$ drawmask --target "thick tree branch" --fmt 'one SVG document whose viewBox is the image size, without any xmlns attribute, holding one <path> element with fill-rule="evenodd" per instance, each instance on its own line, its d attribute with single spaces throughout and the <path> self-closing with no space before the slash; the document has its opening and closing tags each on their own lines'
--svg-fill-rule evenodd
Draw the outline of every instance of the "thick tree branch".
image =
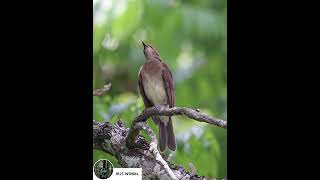
<svg viewBox="0 0 320 180">
<path fill-rule="evenodd" d="M 110 91 L 112 86 L 110 82 L 109 84 L 103 86 L 105 87 L 98 89 L 97 89 L 93 91 L 93 96 L 100 96 L 104 95 L 104 94 L 109 92 Z"/>
<path fill-rule="evenodd" d="M 207 178 L 193 174 L 185 170 L 183 167 L 175 165 L 162 159 L 160 155 L 157 150 L 157 142 L 155 142 L 156 138 L 154 134 L 150 128 L 144 123 L 136 123 L 135 128 L 140 129 L 145 129 L 152 139 L 150 145 L 146 141 L 144 137 L 140 136 L 137 137 L 136 146 L 128 148 L 125 143 L 127 136 L 129 132 L 129 128 L 124 127 L 121 121 L 118 121 L 114 126 L 108 122 L 100 123 L 93 121 L 93 148 L 99 150 L 103 151 L 112 155 L 117 159 L 121 167 L 128 168 L 142 168 L 143 179 L 157 179 L 162 180 L 169 179 L 173 179 L 171 172 L 177 179 L 190 180 L 203 180 L 207 179 Z"/>
</svg>

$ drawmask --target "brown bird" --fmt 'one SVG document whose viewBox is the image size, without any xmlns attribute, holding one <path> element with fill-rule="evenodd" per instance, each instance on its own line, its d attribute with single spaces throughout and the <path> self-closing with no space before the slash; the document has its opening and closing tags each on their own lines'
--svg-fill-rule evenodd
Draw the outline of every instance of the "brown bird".
<svg viewBox="0 0 320 180">
<path fill-rule="evenodd" d="M 146 108 L 159 105 L 170 107 L 170 108 L 175 106 L 175 90 L 174 86 L 173 77 L 169 68 L 167 64 L 162 61 L 159 54 L 152 46 L 148 45 L 142 41 L 144 47 L 145 63 L 141 67 L 138 74 L 139 80 L 139 89 L 143 99 Z M 159 129 L 159 133 L 160 151 L 163 152 L 167 147 L 173 151 L 177 150 L 176 149 L 176 143 L 173 128 L 171 116 L 153 116 L 152 119 L 157 124 Z"/>
</svg>

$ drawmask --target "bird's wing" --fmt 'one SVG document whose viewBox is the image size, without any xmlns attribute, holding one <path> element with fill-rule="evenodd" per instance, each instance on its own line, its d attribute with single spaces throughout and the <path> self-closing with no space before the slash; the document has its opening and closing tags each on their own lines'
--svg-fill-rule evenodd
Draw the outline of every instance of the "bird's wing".
<svg viewBox="0 0 320 180">
<path fill-rule="evenodd" d="M 175 90 L 173 78 L 172 74 L 168 66 L 164 63 L 163 64 L 162 76 L 163 78 L 168 98 L 168 103 L 170 108 L 175 106 Z"/>
<path fill-rule="evenodd" d="M 138 74 L 138 82 L 140 93 L 141 95 L 146 108 L 152 107 L 153 105 L 153 104 L 147 97 L 144 90 L 142 82 L 143 74 L 142 76 L 143 71 L 141 71 L 142 67 L 141 67 Z"/>
</svg>

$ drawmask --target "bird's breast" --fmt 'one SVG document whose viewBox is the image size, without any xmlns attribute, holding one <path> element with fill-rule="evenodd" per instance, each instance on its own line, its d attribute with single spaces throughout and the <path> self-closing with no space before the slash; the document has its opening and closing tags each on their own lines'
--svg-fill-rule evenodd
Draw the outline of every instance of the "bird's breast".
<svg viewBox="0 0 320 180">
<path fill-rule="evenodd" d="M 149 100 L 154 104 L 164 104 L 166 100 L 167 96 L 166 97 L 166 92 L 163 80 L 161 76 L 144 74 L 146 75 L 144 76 L 143 81 L 143 85 L 145 93 Z"/>
</svg>

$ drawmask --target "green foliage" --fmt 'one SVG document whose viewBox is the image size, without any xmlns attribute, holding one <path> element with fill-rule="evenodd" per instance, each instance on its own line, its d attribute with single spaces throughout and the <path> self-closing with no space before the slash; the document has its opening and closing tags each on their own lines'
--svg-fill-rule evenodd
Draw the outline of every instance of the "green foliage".
<svg viewBox="0 0 320 180">
<path fill-rule="evenodd" d="M 108 95 L 101 97 L 94 97 L 93 112 L 95 121 L 109 121 L 113 123 L 120 119 L 124 122 L 125 126 L 129 127 L 132 120 L 143 110 L 144 106 L 138 91 L 137 76 L 140 67 L 144 62 L 141 40 L 150 44 L 158 50 L 162 58 L 170 67 L 174 75 L 176 90 L 177 106 L 181 106 L 199 108 L 203 112 L 216 117 L 226 119 L 227 105 L 227 55 L 226 18 L 227 6 L 225 0 L 217 0 L 213 1 L 205 0 L 190 0 L 186 1 L 176 0 L 157 1 L 153 0 L 94 0 L 93 66 L 94 70 L 93 89 L 99 88 L 108 82 L 112 82 L 112 90 Z M 196 168 L 197 174 L 215 177 L 219 179 L 226 178 L 227 168 L 227 130 L 203 123 L 197 122 L 181 116 L 175 116 L 173 121 L 178 145 L 177 151 L 174 155 L 172 161 L 189 169 L 188 163 L 192 163 Z M 99 159 L 104 158 L 111 160 L 115 167 L 119 167 L 118 163 L 114 157 L 94 149 L 94 162 Z M 151 119 L 148 123 L 157 134 L 158 130 Z"/>
</svg>

